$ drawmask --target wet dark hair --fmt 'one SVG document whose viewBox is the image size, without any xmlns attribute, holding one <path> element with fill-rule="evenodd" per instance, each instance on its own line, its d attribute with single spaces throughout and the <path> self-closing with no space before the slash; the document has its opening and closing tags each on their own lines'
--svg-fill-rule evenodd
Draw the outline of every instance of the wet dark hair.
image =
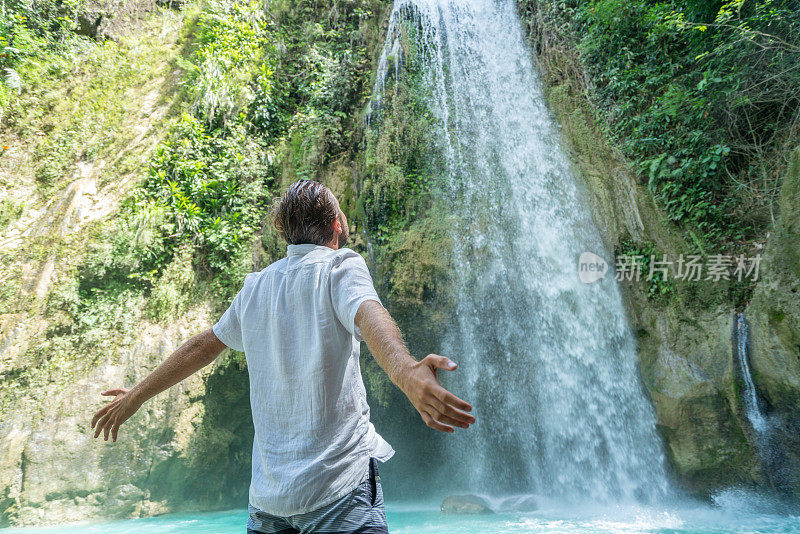
<svg viewBox="0 0 800 534">
<path fill-rule="evenodd" d="M 327 245 L 334 237 L 333 223 L 338 213 L 336 200 L 332 192 L 322 183 L 311 180 L 299 180 L 291 185 L 287 191 L 273 209 L 271 215 L 271 222 L 282 238 L 290 244 L 302 244 L 307 243 L 319 245 Z"/>
</svg>

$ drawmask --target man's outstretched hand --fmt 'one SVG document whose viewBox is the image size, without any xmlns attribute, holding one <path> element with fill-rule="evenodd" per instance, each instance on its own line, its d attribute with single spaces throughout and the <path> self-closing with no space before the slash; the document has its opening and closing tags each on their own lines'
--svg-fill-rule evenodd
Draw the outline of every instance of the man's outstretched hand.
<svg viewBox="0 0 800 534">
<path fill-rule="evenodd" d="M 429 427 L 445 432 L 454 432 L 453 426 L 467 428 L 475 422 L 475 417 L 468 412 L 473 409 L 470 404 L 452 394 L 437 382 L 437 369 L 451 371 L 456 369 L 457 364 L 446 357 L 430 354 L 422 360 L 414 364 L 400 382 L 402 390 L 420 414 L 423 420 Z"/>
<path fill-rule="evenodd" d="M 97 438 L 102 432 L 104 435 L 104 440 L 108 441 L 110 435 L 115 443 L 120 425 L 126 421 L 138 410 L 141 405 L 133 397 L 128 389 L 122 388 L 105 391 L 102 395 L 115 397 L 111 402 L 96 412 L 92 420 L 91 426 L 95 429 L 94 438 Z"/>
<path fill-rule="evenodd" d="M 92 426 L 95 430 L 95 439 L 102 433 L 107 442 L 110 435 L 115 442 L 119 427 L 126 421 L 149 399 L 189 376 L 210 363 L 225 349 L 225 345 L 218 339 L 210 327 L 186 341 L 151 373 L 131 390 L 122 388 L 105 391 L 102 395 L 115 397 L 112 401 L 97 412 L 92 419 Z"/>
<path fill-rule="evenodd" d="M 453 426 L 466 428 L 475 422 L 475 417 L 467 412 L 472 410 L 470 404 L 453 395 L 437 382 L 437 369 L 452 371 L 456 369 L 457 364 L 444 356 L 430 354 L 420 361 L 414 360 L 409 353 L 395 322 L 381 304 L 375 300 L 365 300 L 358 308 L 354 321 L 370 351 L 392 381 L 407 397 L 429 427 L 448 433 L 454 432 Z"/>
</svg>

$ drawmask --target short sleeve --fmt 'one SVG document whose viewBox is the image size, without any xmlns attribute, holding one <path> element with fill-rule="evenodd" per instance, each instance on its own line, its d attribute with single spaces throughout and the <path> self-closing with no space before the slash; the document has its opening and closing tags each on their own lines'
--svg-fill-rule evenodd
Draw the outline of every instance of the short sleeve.
<svg viewBox="0 0 800 534">
<path fill-rule="evenodd" d="M 362 256 L 349 249 L 333 264 L 330 277 L 332 302 L 337 317 L 342 324 L 358 341 L 362 341 L 361 333 L 354 321 L 359 307 L 365 300 L 373 300 L 382 304 L 374 287 L 373 282 L 366 264 Z"/>
<path fill-rule="evenodd" d="M 244 351 L 240 320 L 240 310 L 241 306 L 242 290 L 240 290 L 234 298 L 230 306 L 224 313 L 217 323 L 213 325 L 212 329 L 217 338 L 228 347 L 232 349 L 240 352 Z"/>
</svg>

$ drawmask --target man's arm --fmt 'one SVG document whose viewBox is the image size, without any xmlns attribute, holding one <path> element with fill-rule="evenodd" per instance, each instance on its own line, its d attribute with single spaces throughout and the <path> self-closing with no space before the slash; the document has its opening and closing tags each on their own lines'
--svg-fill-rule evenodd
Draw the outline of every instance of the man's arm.
<svg viewBox="0 0 800 534">
<path fill-rule="evenodd" d="M 372 300 L 365 300 L 359 307 L 355 317 L 355 323 L 359 328 L 368 348 L 389 377 L 409 399 L 429 427 L 446 432 L 454 432 L 453 425 L 464 428 L 475 422 L 475 417 L 468 413 L 472 408 L 468 403 L 460 399 L 439 385 L 436 376 L 437 369 L 452 371 L 457 367 L 456 363 L 443 356 L 432 354 L 420 361 L 414 360 L 407 350 L 398 327 L 389 314 L 379 302 Z"/>
<path fill-rule="evenodd" d="M 92 426 L 95 430 L 94 438 L 97 438 L 102 431 L 107 442 L 110 433 L 115 443 L 120 425 L 132 416 L 144 402 L 194 373 L 214 360 L 226 347 L 210 329 L 194 336 L 184 343 L 149 375 L 130 390 L 122 388 L 105 391 L 102 395 L 116 397 L 111 402 L 99 410 L 92 419 Z"/>
</svg>

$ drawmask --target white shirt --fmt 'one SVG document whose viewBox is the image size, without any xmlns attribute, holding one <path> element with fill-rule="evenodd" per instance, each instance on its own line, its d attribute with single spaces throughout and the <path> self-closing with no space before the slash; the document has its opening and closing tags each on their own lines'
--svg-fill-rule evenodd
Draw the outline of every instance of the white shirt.
<svg viewBox="0 0 800 534">
<path fill-rule="evenodd" d="M 245 353 L 250 381 L 250 400 L 255 431 L 252 459 L 252 476 L 249 494 L 250 505 L 272 515 L 286 516 L 309 512 L 337 500 L 353 490 L 367 477 L 370 456 L 386 462 L 395 452 L 377 433 L 372 425 L 359 363 L 361 334 L 353 321 L 360 304 L 366 300 L 380 301 L 363 257 L 347 248 L 337 250 L 312 244 L 288 245 L 288 255 L 258 273 L 250 273 L 229 308 L 213 327 L 214 334 L 228 347 Z"/>
</svg>

